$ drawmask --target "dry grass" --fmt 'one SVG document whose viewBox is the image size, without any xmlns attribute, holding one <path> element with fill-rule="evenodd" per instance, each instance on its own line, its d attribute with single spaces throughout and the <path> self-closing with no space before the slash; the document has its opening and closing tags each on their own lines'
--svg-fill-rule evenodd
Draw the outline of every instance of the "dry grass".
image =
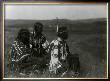
<svg viewBox="0 0 110 81">
<path fill-rule="evenodd" d="M 74 53 L 78 53 L 79 55 L 81 67 L 80 75 L 75 77 L 79 78 L 77 77 L 83 78 L 81 77 L 86 78 L 98 77 L 102 78 L 106 77 L 106 34 L 96 33 L 98 34 L 92 33 L 88 34 L 84 32 L 80 33 L 75 33 L 71 31 L 69 33 L 69 39 L 67 40 L 70 50 L 70 52 L 74 54 Z M 17 33 L 21 27 L 17 28 L 17 27 L 13 25 L 13 27 L 8 28 L 8 25 L 5 29 L 5 75 L 6 73 L 5 77 L 9 77 L 7 75 L 8 67 L 6 66 L 8 62 L 7 55 L 11 44 L 14 40 L 17 35 Z M 49 42 L 56 38 L 55 33 L 55 31 L 53 30 L 47 30 L 45 27 L 44 32 L 46 37 Z M 33 77 L 37 78 L 38 77 L 46 78 L 53 77 L 61 77 L 59 76 L 50 76 L 49 72 L 48 70 L 44 72 L 44 74 L 38 76 L 33 74 L 27 77 Z M 70 72 L 65 76 L 63 77 L 69 77 L 71 76 L 71 72 Z M 29 28 L 30 30 L 33 28 Z M 89 27 L 89 24 L 88 25 Z"/>
</svg>

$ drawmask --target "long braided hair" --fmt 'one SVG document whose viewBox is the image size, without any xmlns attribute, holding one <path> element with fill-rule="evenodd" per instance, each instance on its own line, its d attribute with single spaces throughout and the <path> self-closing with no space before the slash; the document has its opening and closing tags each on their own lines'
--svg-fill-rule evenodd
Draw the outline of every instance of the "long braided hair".
<svg viewBox="0 0 110 81">
<path fill-rule="evenodd" d="M 36 22 L 33 27 L 34 27 L 33 30 L 33 37 L 36 37 L 37 34 L 37 36 L 42 33 L 43 28 L 43 24 L 39 22 Z"/>
<path fill-rule="evenodd" d="M 18 33 L 18 35 L 16 39 L 17 40 L 21 42 L 27 46 L 29 46 L 30 41 L 29 43 L 30 35 L 30 33 L 28 29 L 20 29 Z"/>
</svg>

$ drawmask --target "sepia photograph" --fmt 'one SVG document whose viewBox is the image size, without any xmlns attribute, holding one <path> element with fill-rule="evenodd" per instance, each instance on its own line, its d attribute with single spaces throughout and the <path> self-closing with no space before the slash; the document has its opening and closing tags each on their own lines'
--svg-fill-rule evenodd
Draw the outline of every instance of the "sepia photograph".
<svg viewBox="0 0 110 81">
<path fill-rule="evenodd" d="M 107 23 L 108 19 L 107 13 L 108 15 L 108 4 L 106 3 L 65 3 L 61 4 L 57 3 L 6 3 L 4 1 L 3 6 L 3 20 L 2 18 L 3 24 L 2 31 L 3 41 L 3 50 L 3 60 L 2 58 L 3 66 L 3 78 L 6 79 L 61 79 L 107 79 L 108 77 L 108 45 L 107 47 L 108 41 L 108 27 Z"/>
</svg>

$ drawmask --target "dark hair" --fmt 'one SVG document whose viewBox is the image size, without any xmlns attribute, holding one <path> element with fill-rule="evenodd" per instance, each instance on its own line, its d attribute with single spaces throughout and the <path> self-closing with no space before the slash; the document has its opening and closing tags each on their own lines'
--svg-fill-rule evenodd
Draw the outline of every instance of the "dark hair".
<svg viewBox="0 0 110 81">
<path fill-rule="evenodd" d="M 58 28 L 57 36 L 63 39 L 67 39 L 68 37 L 67 27 L 63 26 Z"/>
<path fill-rule="evenodd" d="M 17 40 L 25 44 L 25 45 L 29 45 L 30 33 L 28 29 L 20 29 L 18 33 L 18 35 L 16 39 Z"/>
<path fill-rule="evenodd" d="M 36 22 L 34 25 L 34 30 L 38 30 L 43 28 L 43 24 L 39 22 Z"/>
<path fill-rule="evenodd" d="M 37 34 L 37 36 L 41 34 L 43 29 L 43 24 L 39 22 L 36 22 L 34 25 L 33 32 L 33 36 L 36 36 Z"/>
<path fill-rule="evenodd" d="M 60 27 L 58 28 L 58 32 L 62 32 L 67 31 L 67 27 L 65 26 Z"/>
</svg>

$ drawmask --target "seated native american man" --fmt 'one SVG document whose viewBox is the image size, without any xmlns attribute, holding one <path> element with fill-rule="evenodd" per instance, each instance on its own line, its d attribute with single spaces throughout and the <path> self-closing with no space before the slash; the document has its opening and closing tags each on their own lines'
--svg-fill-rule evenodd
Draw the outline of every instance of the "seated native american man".
<svg viewBox="0 0 110 81">
<path fill-rule="evenodd" d="M 49 45 L 48 41 L 47 41 L 45 36 L 42 34 L 43 28 L 43 24 L 39 22 L 38 22 L 34 24 L 33 32 L 32 32 L 30 40 L 30 45 L 32 49 L 33 53 L 32 54 L 35 58 L 36 56 L 38 60 L 36 61 L 38 61 L 35 67 L 39 70 L 42 71 L 43 71 L 46 66 L 47 68 L 47 65 L 46 65 L 48 62 L 49 57 L 48 56 L 48 52 L 47 54 L 48 50 L 48 45 Z"/>
<path fill-rule="evenodd" d="M 78 66 L 79 68 L 78 62 L 79 64 L 79 58 L 77 57 L 78 58 L 74 57 L 77 55 L 75 54 L 71 54 L 69 50 L 69 48 L 67 44 L 66 40 L 68 37 L 67 27 L 59 27 L 58 30 L 57 34 L 58 38 L 55 40 L 54 40 L 50 43 L 49 50 L 49 51 L 51 55 L 51 57 L 49 69 L 50 73 L 60 76 L 61 76 L 66 72 L 70 70 L 76 71 L 77 71 Z M 75 70 L 74 69 L 74 65 L 76 67 Z"/>
<path fill-rule="evenodd" d="M 29 42 L 30 36 L 30 32 L 26 29 L 21 29 L 18 33 L 18 35 L 14 42 L 11 46 L 10 53 L 10 64 L 11 74 L 9 74 L 13 76 L 11 77 L 15 76 L 15 77 L 19 76 L 19 74 L 24 72 L 25 73 L 24 67 L 26 66 L 27 67 L 25 64 L 28 57 L 31 53 L 31 50 L 29 45 L 30 43 Z"/>
<path fill-rule="evenodd" d="M 69 48 L 67 44 L 66 40 L 68 37 L 67 28 L 65 27 L 60 27 L 58 30 L 57 34 L 58 38 L 57 39 L 52 41 L 49 47 L 49 51 L 51 55 L 50 65 L 49 68 L 50 72 L 54 74 L 58 74 L 66 71 L 68 66 L 67 64 L 67 60 L 66 59 L 68 54 L 71 54 L 69 52 Z"/>
</svg>

